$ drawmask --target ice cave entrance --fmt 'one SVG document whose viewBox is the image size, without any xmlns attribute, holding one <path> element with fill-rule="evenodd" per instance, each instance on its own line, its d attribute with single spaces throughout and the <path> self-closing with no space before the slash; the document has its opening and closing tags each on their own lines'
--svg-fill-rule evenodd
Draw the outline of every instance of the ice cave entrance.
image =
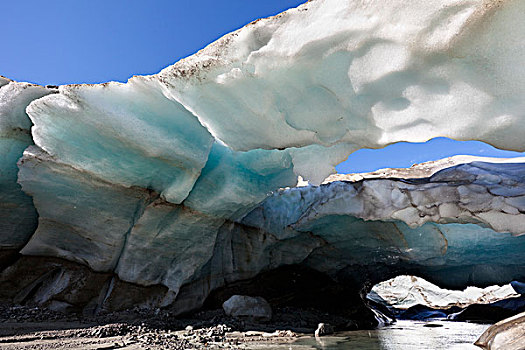
<svg viewBox="0 0 525 350">
<path fill-rule="evenodd" d="M 443 319 L 462 321 L 495 322 L 501 317 L 497 314 L 507 310 L 509 314 L 523 307 L 525 297 L 521 294 L 525 284 L 515 281 L 501 286 L 494 285 L 483 288 L 470 286 L 463 290 L 451 290 L 442 288 L 420 277 L 409 275 L 401 275 L 379 283 L 372 287 L 366 298 L 372 307 L 401 320 L 412 320 L 427 321 Z"/>
<path fill-rule="evenodd" d="M 525 153 L 503 150 L 498 149 L 481 141 L 457 141 L 443 137 L 438 137 L 422 143 L 399 142 L 380 149 L 361 149 L 351 154 L 348 159 L 336 166 L 337 172 L 341 174 L 371 172 L 379 169 L 388 168 L 407 168 L 414 164 L 441 159 L 457 155 L 467 155 L 504 158 L 523 157 Z"/>
</svg>

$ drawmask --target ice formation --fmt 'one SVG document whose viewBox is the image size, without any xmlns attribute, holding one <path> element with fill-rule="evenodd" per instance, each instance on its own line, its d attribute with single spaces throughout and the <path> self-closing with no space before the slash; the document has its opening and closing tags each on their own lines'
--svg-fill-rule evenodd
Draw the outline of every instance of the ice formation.
<svg viewBox="0 0 525 350">
<path fill-rule="evenodd" d="M 502 286 L 493 285 L 486 288 L 469 287 L 463 290 L 451 290 L 443 289 L 419 277 L 403 275 L 375 285 L 367 296 L 367 298 L 380 303 L 384 303 L 396 309 L 406 309 L 418 305 L 423 305 L 432 308 L 440 308 L 445 309 L 454 306 L 464 307 L 473 304 L 486 304 L 511 297 L 515 297 L 519 296 L 509 284 Z"/>
<path fill-rule="evenodd" d="M 525 336 L 522 329 L 525 327 L 525 313 L 521 313 L 517 315 L 499 322 L 493 325 L 486 330 L 474 344 L 484 349 L 493 350 L 517 350 L 522 349 L 525 341 Z"/>
<path fill-rule="evenodd" d="M 496 163 L 474 162 L 456 165 L 439 171 L 427 178 L 406 179 L 402 178 L 366 179 L 356 182 L 333 182 L 320 186 L 299 187 L 281 190 L 269 197 L 242 220 L 242 224 L 270 232 L 283 240 L 302 234 L 308 234 L 322 242 L 322 247 L 313 251 L 305 262 L 316 269 L 332 274 L 353 267 L 360 271 L 368 265 L 384 265 L 386 270 L 395 270 L 401 266 L 419 264 L 418 270 L 433 281 L 448 286 L 465 286 L 469 283 L 487 285 L 489 281 L 502 282 L 511 277 L 505 274 L 513 270 L 517 278 L 521 278 L 520 263 L 525 236 L 513 237 L 510 233 L 522 235 L 523 209 L 519 203 L 521 196 L 522 177 L 525 173 L 524 163 Z M 499 271 L 498 265 L 505 266 L 508 272 Z M 517 207 L 507 208 L 507 203 L 515 203 Z M 414 168 L 416 174 L 421 170 Z"/>
<path fill-rule="evenodd" d="M 66 299 L 68 304 L 98 304 L 95 309 L 124 307 L 110 297 L 126 285 L 148 287 L 156 296 L 147 305 L 172 305 L 178 312 L 200 306 L 211 290 L 284 265 L 301 264 L 322 272 L 336 280 L 361 288 L 365 283 L 378 282 L 400 273 L 414 273 L 445 286 L 488 285 L 523 278 L 525 190 L 523 159 L 499 162 L 489 159 L 448 160 L 405 171 L 393 171 L 315 186 L 295 188 L 298 176 L 318 185 L 352 152 L 363 147 L 378 148 L 398 141 L 421 142 L 440 135 L 460 140 L 480 140 L 504 149 L 524 151 L 525 58 L 525 2 L 468 0 L 397 1 L 315 0 L 273 17 L 255 21 L 155 75 L 132 77 L 126 84 L 74 85 L 47 88 L 0 78 L 0 131 L 2 170 L 0 178 L 0 261 L 6 268 L 0 278 L 14 289 L 54 287 L 46 292 L 15 295 L 45 295 L 39 303 L 72 294 L 74 275 L 63 272 L 71 267 L 58 257 L 89 267 L 89 276 L 106 281 L 79 300 Z M 48 257 L 31 283 L 13 282 L 29 265 L 32 256 Z M 57 263 L 65 269 L 57 275 Z M 35 283 L 47 278 L 56 282 Z"/>
<path fill-rule="evenodd" d="M 37 215 L 30 197 L 25 194 L 17 183 L 17 177 L 18 169 L 16 164 L 25 149 L 33 143 L 30 132 L 31 124 L 25 113 L 25 109 L 30 102 L 53 92 L 53 90 L 31 84 L 13 82 L 6 78 L 0 76 L 0 219 L 0 250 L 11 249 L 20 249 L 26 243 L 28 238 L 33 234 L 37 224 Z"/>
</svg>

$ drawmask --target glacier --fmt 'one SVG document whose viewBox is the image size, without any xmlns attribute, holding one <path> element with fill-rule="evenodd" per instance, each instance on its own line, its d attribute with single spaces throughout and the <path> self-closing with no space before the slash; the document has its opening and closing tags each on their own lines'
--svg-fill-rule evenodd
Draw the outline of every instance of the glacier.
<svg viewBox="0 0 525 350">
<path fill-rule="evenodd" d="M 335 175 L 335 166 L 360 148 L 380 148 L 399 141 L 420 142 L 441 136 L 462 140 L 479 140 L 503 149 L 524 151 L 525 49 L 520 40 L 525 36 L 525 2 L 467 0 L 397 1 L 313 0 L 279 15 L 255 21 L 152 76 L 134 76 L 126 83 L 83 84 L 46 87 L 0 78 L 0 284 L 4 285 L 0 298 L 44 305 L 61 302 L 76 310 L 109 311 L 137 305 L 171 308 L 177 314 L 201 307 L 213 291 L 285 266 L 299 266 L 320 272 L 357 294 L 379 282 L 401 274 L 416 275 L 447 288 L 479 287 L 525 279 L 525 160 L 456 157 L 403 169 L 388 169 L 369 174 Z M 299 175 L 312 185 L 297 188 Z"/>
<path fill-rule="evenodd" d="M 474 304 L 486 304 L 505 299 L 519 296 L 510 284 L 502 286 L 491 286 L 483 289 L 475 287 L 469 287 L 464 290 L 445 290 L 420 278 L 413 276 L 402 275 L 375 285 L 367 296 L 367 298 L 379 303 L 384 303 L 387 307 L 402 310 L 406 310 L 418 305 L 423 305 L 431 308 L 442 309 L 446 309 L 455 306 L 466 306 Z"/>
<path fill-rule="evenodd" d="M 26 107 L 34 100 L 54 92 L 54 90 L 32 84 L 15 82 L 0 76 L 0 190 L 0 233 L 0 259 L 6 258 L 3 251 L 18 250 L 23 247 L 34 232 L 37 224 L 37 214 L 30 197 L 23 192 L 17 182 L 18 169 L 16 163 L 27 147 L 33 144 L 30 129 L 32 125 L 25 112 Z"/>
</svg>

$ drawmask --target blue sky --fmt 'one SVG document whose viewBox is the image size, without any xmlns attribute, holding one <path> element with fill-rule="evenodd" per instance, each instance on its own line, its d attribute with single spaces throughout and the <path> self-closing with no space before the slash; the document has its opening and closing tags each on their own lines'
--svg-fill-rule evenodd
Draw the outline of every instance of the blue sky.
<svg viewBox="0 0 525 350">
<path fill-rule="evenodd" d="M 270 16 L 301 4 L 305 0 L 229 0 L 225 1 L 209 0 L 192 1 L 188 0 L 2 0 L 0 4 L 0 12 L 2 19 L 2 53 L 0 57 L 0 74 L 19 81 L 28 81 L 40 84 L 95 83 L 112 80 L 125 81 L 133 75 L 154 73 L 184 57 L 192 54 L 223 35 L 261 17 Z"/>
<path fill-rule="evenodd" d="M 18 81 L 27 81 L 40 84 L 95 83 L 110 81 L 126 81 L 130 76 L 138 74 L 153 74 L 184 57 L 192 54 L 223 35 L 258 18 L 270 16 L 301 4 L 303 0 L 235 0 L 221 1 L 203 0 L 197 1 L 177 0 L 6 0 L 0 2 L 3 30 L 0 60 L 0 74 Z M 467 154 L 506 157 L 519 156 L 516 152 L 501 151 L 479 142 L 457 142 L 439 137 L 424 144 L 399 143 L 380 150 L 361 150 L 351 155 L 348 160 L 337 167 L 338 172 L 364 172 L 386 167 L 405 167 L 417 162 L 437 159 L 457 154 Z"/>
</svg>

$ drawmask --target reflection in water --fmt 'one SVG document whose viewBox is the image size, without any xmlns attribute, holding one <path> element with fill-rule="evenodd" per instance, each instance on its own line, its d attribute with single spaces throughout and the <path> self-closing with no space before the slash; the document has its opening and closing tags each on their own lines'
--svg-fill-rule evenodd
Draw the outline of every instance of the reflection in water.
<svg viewBox="0 0 525 350">
<path fill-rule="evenodd" d="M 335 350 L 345 349 L 360 350 L 447 350 L 480 349 L 472 344 L 490 325 L 460 322 L 440 321 L 431 322 L 407 321 L 397 321 L 395 324 L 371 331 L 364 330 L 339 333 L 335 336 L 318 338 L 318 340 L 312 337 L 302 338 L 292 344 L 273 347 L 277 349 L 305 350 L 310 349 Z"/>
<path fill-rule="evenodd" d="M 431 325 L 436 324 L 440 324 L 444 327 L 425 327 L 428 323 L 422 322 L 398 321 L 395 325 L 378 332 L 378 335 L 381 345 L 380 349 L 437 349 L 480 349 L 472 345 L 477 339 L 490 325 L 479 324 L 460 322 L 432 322 Z"/>
</svg>

